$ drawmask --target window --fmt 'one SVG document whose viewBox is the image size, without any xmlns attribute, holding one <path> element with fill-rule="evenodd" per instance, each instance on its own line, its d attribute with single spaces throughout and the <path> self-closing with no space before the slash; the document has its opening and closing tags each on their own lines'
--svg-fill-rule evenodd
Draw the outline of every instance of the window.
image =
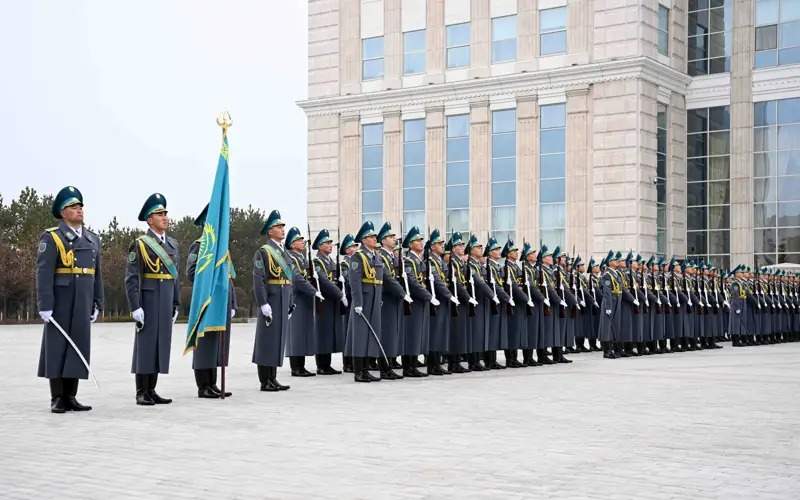
<svg viewBox="0 0 800 500">
<path fill-rule="evenodd" d="M 540 167 L 539 184 L 540 239 L 546 244 L 552 248 L 558 245 L 563 246 L 565 242 L 566 214 L 565 206 L 566 202 L 566 104 L 545 105 L 540 107 L 539 149 L 540 153 L 539 163 Z"/>
<path fill-rule="evenodd" d="M 567 16 L 567 7 L 560 7 L 556 8 L 539 10 L 540 54 L 542 56 L 567 52 L 566 28 Z"/>
<path fill-rule="evenodd" d="M 729 72 L 732 50 L 732 16 L 733 0 L 689 0 L 688 9 L 688 74 L 693 76 Z"/>
<path fill-rule="evenodd" d="M 425 29 L 421 30 L 406 32 L 403 34 L 404 40 L 404 74 L 411 74 L 424 73 L 426 64 L 425 53 L 425 40 L 426 34 Z"/>
<path fill-rule="evenodd" d="M 453 24 L 446 27 L 447 45 L 446 59 L 448 69 L 470 66 L 470 23 Z"/>
<path fill-rule="evenodd" d="M 468 114 L 447 116 L 446 163 L 446 194 L 445 198 L 446 206 L 446 231 L 450 234 L 454 231 L 459 231 L 465 234 L 469 232 L 469 176 L 470 172 L 469 163 L 470 156 L 469 143 L 470 121 Z"/>
<path fill-rule="evenodd" d="M 425 228 L 425 135 L 426 131 L 424 118 L 403 121 L 403 218 L 406 229 L 415 226 Z"/>
<path fill-rule="evenodd" d="M 661 55 L 668 56 L 669 54 L 669 16 L 670 10 L 662 5 L 659 4 L 658 13 L 657 38 L 657 45 L 658 51 Z"/>
<path fill-rule="evenodd" d="M 515 14 L 510 16 L 500 17 L 492 19 L 492 63 L 497 63 L 516 60 L 517 40 L 517 19 Z"/>
<path fill-rule="evenodd" d="M 716 267 L 729 268 L 730 238 L 730 113 L 728 106 L 687 110 L 687 253 L 690 258 L 697 258 L 711 261 Z"/>
<path fill-rule="evenodd" d="M 656 203 L 657 211 L 656 234 L 656 249 L 659 256 L 666 257 L 667 253 L 667 141 L 668 133 L 667 120 L 668 118 L 666 105 L 658 103 L 657 114 L 657 167 L 656 180 L 657 198 Z"/>
<path fill-rule="evenodd" d="M 800 263 L 800 98 L 754 103 L 754 158 L 753 162 L 754 192 L 755 263 L 759 266 L 781 263 Z"/>
<path fill-rule="evenodd" d="M 800 63 L 800 2 L 796 0 L 756 0 L 755 21 L 755 68 Z"/>
<path fill-rule="evenodd" d="M 384 49 L 383 36 L 379 37 L 368 38 L 362 40 L 362 80 L 370 80 L 383 78 L 384 70 Z"/>
<path fill-rule="evenodd" d="M 516 191 L 516 109 L 492 111 L 491 178 L 492 231 L 498 242 L 503 243 L 509 238 L 514 238 Z"/>
<path fill-rule="evenodd" d="M 383 180 L 382 176 L 383 162 L 383 123 L 378 124 L 362 125 L 362 221 L 370 220 L 378 227 L 382 224 L 383 200 Z"/>
</svg>

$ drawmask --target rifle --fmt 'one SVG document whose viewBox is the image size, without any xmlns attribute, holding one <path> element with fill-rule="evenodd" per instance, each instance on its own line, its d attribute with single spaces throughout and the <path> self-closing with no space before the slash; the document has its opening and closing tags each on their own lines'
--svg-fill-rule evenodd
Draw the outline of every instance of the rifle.
<svg viewBox="0 0 800 500">
<path fill-rule="evenodd" d="M 455 254 L 451 252 L 450 260 L 449 265 L 449 270 L 451 278 L 452 288 L 452 296 L 455 297 L 456 301 L 455 303 L 451 302 L 450 311 L 451 309 L 451 317 L 458 317 L 458 306 L 461 304 L 458 300 L 457 275 L 457 270 L 455 265 L 454 260 L 458 258 Z"/>
<path fill-rule="evenodd" d="M 564 318 L 566 305 L 565 304 L 565 296 L 563 282 L 563 278 L 561 274 L 561 270 L 560 266 L 558 262 L 554 260 L 555 274 L 558 285 L 558 289 L 560 292 L 559 298 L 561 307 L 559 309 L 559 318 Z"/>
<path fill-rule="evenodd" d="M 666 294 L 666 300 L 667 308 L 671 309 L 672 306 L 669 293 L 669 285 L 667 276 L 666 272 L 664 272 L 662 267 L 662 274 L 665 292 Z M 664 309 L 665 314 L 667 311 L 667 309 Z M 674 278 L 673 280 L 673 286 L 674 284 Z M 671 274 L 671 269 L 670 272 Z"/>
<path fill-rule="evenodd" d="M 687 308 L 691 308 L 693 306 L 691 298 L 690 287 L 690 283 L 686 275 L 686 265 L 685 260 L 681 267 L 683 282 L 685 292 L 687 296 Z M 690 312 L 690 309 L 689 310 L 686 312 Z"/>
<path fill-rule="evenodd" d="M 506 258 L 505 261 L 506 279 L 508 287 L 509 301 L 507 305 L 508 313 L 509 315 L 513 315 L 515 304 L 513 297 L 513 284 L 511 280 L 513 279 L 512 271 L 511 271 L 508 258 Z"/>
<path fill-rule="evenodd" d="M 701 283 L 698 275 L 695 275 L 695 285 L 698 296 L 698 302 L 700 309 L 697 313 L 701 315 L 705 313 L 705 309 L 706 305 L 703 302 L 703 297 L 701 289 Z"/>
<path fill-rule="evenodd" d="M 474 282 L 474 278 L 472 274 L 473 270 L 470 262 L 470 258 L 468 255 L 465 262 L 467 271 L 467 281 L 469 282 L 470 286 L 469 313 L 469 317 L 474 317 L 476 312 L 476 308 L 477 302 Z"/>
<path fill-rule="evenodd" d="M 542 256 L 540 251 L 537 255 L 536 264 L 536 269 L 538 272 L 540 277 L 540 281 L 539 285 L 542 293 L 544 297 L 543 308 L 543 313 L 545 316 L 549 316 L 551 312 L 550 302 L 549 297 L 549 292 L 546 284 L 546 280 L 543 268 L 542 267 Z M 541 243 L 540 248 L 541 250 Z"/>
<path fill-rule="evenodd" d="M 435 316 L 439 302 L 436 296 L 434 283 L 435 279 L 432 270 L 432 263 L 430 257 L 430 232 L 428 235 L 428 240 L 424 247 L 423 256 L 426 268 L 426 279 L 432 298 L 431 297 L 430 316 Z"/>
<path fill-rule="evenodd" d="M 310 228 L 310 223 L 307 226 L 308 235 L 307 244 L 307 275 L 313 280 L 316 293 L 314 301 L 315 303 L 315 308 L 319 308 L 319 304 L 324 301 L 324 299 L 321 292 L 319 276 L 317 268 L 313 263 L 312 250 L 311 248 L 312 244 Z"/>
<path fill-rule="evenodd" d="M 590 268 L 588 275 L 588 279 L 590 294 L 593 304 L 591 305 L 595 308 L 599 310 L 600 306 L 596 298 L 596 290 L 594 284 L 594 277 L 593 272 Z"/>
<path fill-rule="evenodd" d="M 336 243 L 336 278 L 337 286 L 341 291 L 344 297 L 346 298 L 346 284 L 345 279 L 341 272 L 341 265 L 340 260 L 341 252 L 340 244 L 341 246 L 341 240 Z M 339 311 L 340 315 L 346 315 L 348 312 L 347 307 L 344 303 L 340 301 Z M 341 237 L 340 229 L 337 225 L 337 239 Z"/>
<path fill-rule="evenodd" d="M 522 270 L 525 282 L 527 297 L 526 312 L 527 316 L 531 316 L 534 305 L 532 299 L 530 284 L 530 281 L 527 268 L 528 268 L 527 262 L 527 258 L 521 257 L 522 258 L 521 262 Z M 523 239 L 523 249 L 526 244 Z"/>
<path fill-rule="evenodd" d="M 499 300 L 497 296 L 496 289 L 496 284 L 493 273 L 491 271 L 490 260 L 487 255 L 486 259 L 485 264 L 487 276 L 487 281 L 492 285 L 493 296 L 491 302 L 491 315 L 498 315 L 498 308 Z M 488 243 L 488 237 L 487 240 Z"/>
<path fill-rule="evenodd" d="M 631 284 L 634 299 L 633 304 L 633 314 L 639 314 L 639 310 L 638 291 L 638 286 L 636 281 L 633 275 L 632 266 L 628 265 L 627 269 L 628 273 L 628 278 Z"/>
<path fill-rule="evenodd" d="M 407 316 L 411 315 L 411 304 L 413 301 L 411 298 L 407 274 L 405 269 L 402 240 L 399 248 L 399 252 L 397 264 L 397 270 L 396 272 L 397 276 L 402 278 L 402 283 L 404 288 L 405 294 L 403 301 L 403 314 Z M 401 240 L 404 236 L 403 225 L 401 220 L 400 227 Z"/>
</svg>

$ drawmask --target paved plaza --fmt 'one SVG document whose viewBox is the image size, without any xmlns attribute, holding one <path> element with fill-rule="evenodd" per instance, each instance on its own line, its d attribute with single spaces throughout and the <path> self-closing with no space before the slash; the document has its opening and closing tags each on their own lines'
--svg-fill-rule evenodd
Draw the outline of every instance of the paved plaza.
<svg viewBox="0 0 800 500">
<path fill-rule="evenodd" d="M 0 498 L 584 498 L 665 499 L 671 498 L 798 499 L 800 488 L 800 343 L 716 350 L 604 361 L 599 353 L 573 355 L 574 364 L 357 385 L 350 375 L 301 379 L 289 377 L 287 365 L 278 374 L 293 389 L 280 393 L 259 393 L 255 367 L 250 362 L 254 326 L 245 324 L 234 325 L 228 388 L 235 394 L 228 400 L 197 400 L 190 357 L 181 357 L 182 324 L 174 342 L 171 374 L 159 378 L 159 393 L 176 401 L 165 407 L 136 407 L 133 376 L 129 374 L 133 329 L 132 324 L 97 324 L 93 336 L 92 364 L 100 381 L 100 393 L 83 380 L 78 400 L 95 408 L 86 414 L 50 414 L 47 381 L 35 377 L 41 330 L 40 326 L 0 326 L 0 346 L 7 376 L 0 414 Z"/>
</svg>

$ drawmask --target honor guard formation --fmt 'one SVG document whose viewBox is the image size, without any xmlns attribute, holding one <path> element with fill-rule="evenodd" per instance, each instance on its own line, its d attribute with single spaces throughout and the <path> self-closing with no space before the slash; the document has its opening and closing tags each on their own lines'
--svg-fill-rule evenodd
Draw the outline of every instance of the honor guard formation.
<svg viewBox="0 0 800 500">
<path fill-rule="evenodd" d="M 260 232 L 266 239 L 253 255 L 253 294 L 259 306 L 252 357 L 262 391 L 284 391 L 290 388 L 277 380 L 277 370 L 288 356 L 293 378 L 342 374 L 332 367 L 332 354 L 342 353 L 344 371 L 353 374 L 355 382 L 372 382 L 567 363 L 566 353 L 601 351 L 606 359 L 720 348 L 719 342 L 730 340 L 735 347 L 798 341 L 800 328 L 799 277 L 774 269 L 739 266 L 728 272 L 698 261 L 644 257 L 632 252 L 611 251 L 600 261 L 567 254 L 558 247 L 519 245 L 455 232 L 446 239 L 436 228 L 425 236 L 417 226 L 396 234 L 388 221 L 377 230 L 366 221 L 354 236 L 347 234 L 336 244 L 324 228 L 310 242 L 296 226 L 288 229 L 277 210 L 271 211 Z M 60 224 L 41 233 L 37 263 L 37 301 L 44 327 L 38 374 L 49 379 L 53 413 L 91 410 L 76 399 L 79 380 L 90 377 L 90 329 L 103 307 L 100 238 L 84 226 L 82 194 L 72 185 L 58 192 L 51 211 Z M 155 392 L 159 375 L 168 373 L 173 329 L 180 303 L 179 243 L 167 234 L 169 223 L 166 198 L 157 192 L 146 199 L 138 217 L 149 229 L 130 243 L 125 280 L 127 299 L 135 325 L 131 372 L 135 379 L 135 400 L 138 405 L 149 406 L 172 403 Z M 228 365 L 230 322 L 237 308 L 233 286 L 229 287 L 227 325 L 211 329 L 198 338 L 192 361 L 199 398 L 223 398 L 232 395 L 217 385 L 217 373 Z M 201 261 L 202 235 L 187 251 L 186 271 L 189 282 L 209 263 Z M 316 374 L 304 367 L 307 356 L 316 356 Z M 208 206 L 194 222 L 203 227 Z M 504 364 L 496 356 L 502 349 Z"/>
</svg>

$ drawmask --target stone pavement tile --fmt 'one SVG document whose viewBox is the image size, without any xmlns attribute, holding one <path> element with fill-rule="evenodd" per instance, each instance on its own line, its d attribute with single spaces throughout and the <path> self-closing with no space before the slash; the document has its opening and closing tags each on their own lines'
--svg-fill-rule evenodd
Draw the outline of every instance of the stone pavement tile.
<svg viewBox="0 0 800 500">
<path fill-rule="evenodd" d="M 244 324 L 234 325 L 228 383 L 235 395 L 226 401 L 197 399 L 189 356 L 181 357 L 182 327 L 176 330 L 170 374 L 159 377 L 159 392 L 176 400 L 166 407 L 137 408 L 130 366 L 133 327 L 128 324 L 98 324 L 93 334 L 92 362 L 103 389 L 98 393 L 88 381 L 81 382 L 80 399 L 96 408 L 87 414 L 50 415 L 46 380 L 35 378 L 41 326 L 0 327 L 0 345 L 9 375 L 6 403 L 0 410 L 0 430 L 4 450 L 0 457 L 0 496 L 11 498 L 52 497 L 109 498 L 133 496 L 140 498 L 498 498 L 739 498 L 794 499 L 800 485 L 800 441 L 794 429 L 800 410 L 800 344 L 789 344 L 609 360 L 594 354 L 573 355 L 574 364 L 358 385 L 347 375 L 303 379 L 290 377 L 286 366 L 279 371 L 279 379 L 293 389 L 277 394 L 259 392 L 255 368 L 250 361 L 254 327 Z M 65 492 L 63 478 L 69 478 L 71 488 Z"/>
</svg>

